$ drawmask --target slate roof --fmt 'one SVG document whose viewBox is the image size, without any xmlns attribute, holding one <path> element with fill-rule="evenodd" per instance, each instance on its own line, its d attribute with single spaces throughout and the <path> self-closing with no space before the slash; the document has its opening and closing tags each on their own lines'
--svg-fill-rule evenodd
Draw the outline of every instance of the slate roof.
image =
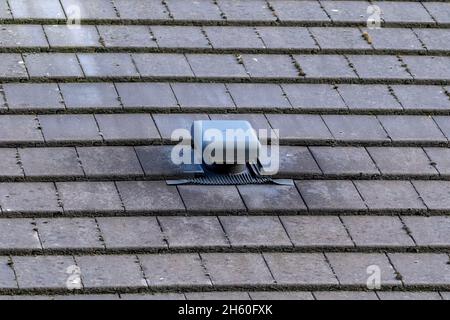
<svg viewBox="0 0 450 320">
<path fill-rule="evenodd" d="M 450 3 L 409 1 L 173 0 L 0 0 L 0 209 L 0 292 L 2 299 L 96 299 L 268 299 L 449 299 L 450 286 L 450 84 Z M 295 186 L 167 186 L 164 179 L 180 176 L 180 169 L 170 163 L 170 135 L 174 128 L 189 128 L 194 119 L 246 119 L 258 128 L 280 128 L 282 164 L 278 176 L 295 179 Z M 382 30 L 366 30 L 367 8 L 372 3 L 384 10 Z M 367 291 L 368 266 L 379 266 L 382 277 L 381 290 Z M 82 27 L 69 30 L 64 24 L 74 5 L 81 6 Z M 66 287 L 75 267 L 81 271 L 81 288 L 73 291 Z"/>
</svg>

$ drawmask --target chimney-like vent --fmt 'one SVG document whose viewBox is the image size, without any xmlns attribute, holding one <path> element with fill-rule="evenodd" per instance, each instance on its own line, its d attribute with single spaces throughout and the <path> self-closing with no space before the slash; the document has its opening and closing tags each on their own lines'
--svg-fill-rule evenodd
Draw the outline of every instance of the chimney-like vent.
<svg viewBox="0 0 450 320">
<path fill-rule="evenodd" d="M 256 132 L 248 121 L 236 120 L 204 120 L 200 121 L 194 121 L 191 130 L 191 158 L 193 163 L 185 165 L 187 175 L 186 179 L 166 181 L 169 184 L 200 184 L 215 185 L 238 184 L 257 184 L 272 183 L 293 185 L 292 180 L 286 179 L 273 179 L 269 176 L 262 160 L 268 158 L 263 156 L 267 153 L 267 145 L 262 145 L 259 140 Z M 274 160 L 278 162 L 279 158 Z"/>
</svg>

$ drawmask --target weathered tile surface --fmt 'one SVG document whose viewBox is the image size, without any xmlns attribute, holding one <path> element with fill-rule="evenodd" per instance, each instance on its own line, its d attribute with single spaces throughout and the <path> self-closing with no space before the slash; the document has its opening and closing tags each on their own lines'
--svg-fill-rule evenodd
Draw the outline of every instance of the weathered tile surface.
<svg viewBox="0 0 450 320">
<path fill-rule="evenodd" d="M 230 241 L 232 246 L 237 247 L 252 247 L 256 246 L 265 247 L 271 246 L 276 247 L 290 247 L 292 244 L 287 235 L 278 217 L 221 217 L 219 218 Z"/>
<path fill-rule="evenodd" d="M 123 211 L 122 203 L 113 182 L 59 182 L 56 184 L 65 212 L 111 212 L 109 211 L 118 212 Z"/>
<path fill-rule="evenodd" d="M 163 235 L 155 217 L 105 217 L 97 219 L 99 229 L 106 248 L 111 249 L 137 248 L 141 247 L 160 248 L 165 248 L 166 246 L 163 240 Z"/>
<path fill-rule="evenodd" d="M 448 254 L 424 254 L 392 253 L 394 254 L 388 254 L 392 262 L 398 271 L 402 276 L 402 280 L 406 286 L 416 286 L 439 285 L 448 285 L 450 282 L 450 267 Z"/>
</svg>

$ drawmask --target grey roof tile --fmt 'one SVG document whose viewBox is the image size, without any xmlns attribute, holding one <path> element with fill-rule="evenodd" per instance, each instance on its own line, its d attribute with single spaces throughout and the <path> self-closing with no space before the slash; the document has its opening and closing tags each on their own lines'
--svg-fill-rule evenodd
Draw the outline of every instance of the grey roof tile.
<svg viewBox="0 0 450 320">
<path fill-rule="evenodd" d="M 195 216 L 191 216 L 187 217 L 158 217 L 170 248 L 206 247 L 229 247 L 230 245 L 226 237 L 222 227 L 217 217 Z"/>
<path fill-rule="evenodd" d="M 178 47 L 187 48 L 212 48 L 208 40 L 203 32 L 201 27 L 193 26 L 151 26 L 150 28 L 156 40 L 157 45 L 161 48 L 180 48 Z"/>
<path fill-rule="evenodd" d="M 304 211 L 306 207 L 296 188 L 292 186 L 261 185 L 260 185 L 243 185 L 237 187 L 247 208 L 250 213 L 265 212 L 271 212 L 275 211 L 282 212 L 293 212 Z"/>
<path fill-rule="evenodd" d="M 4 0 L 0 1 L 0 18 L 5 19 L 10 19 L 12 17 L 11 14 L 8 4 L 6 1 L 7 0 Z"/>
<path fill-rule="evenodd" d="M 388 141 L 390 140 L 387 134 L 376 117 L 363 115 L 323 115 L 322 117 L 324 121 L 336 140 L 356 142 L 361 141 Z"/>
<path fill-rule="evenodd" d="M 3 84 L 3 86 L 9 110 L 31 110 L 35 109 L 56 110 L 63 110 L 65 107 L 57 84 L 27 84 L 10 83 L 8 84 Z"/>
<path fill-rule="evenodd" d="M 412 211 L 426 208 L 422 202 L 410 181 L 354 181 L 357 188 L 369 209 L 369 210 L 392 211 L 397 210 L 408 211 Z"/>
<path fill-rule="evenodd" d="M 0 151 L 0 162 L 2 165 L 0 168 L 0 177 L 23 177 L 24 173 L 21 167 L 21 164 L 18 158 L 18 151 L 14 148 L 2 148 Z"/>
<path fill-rule="evenodd" d="M 404 217 L 402 218 L 406 226 L 411 233 L 411 235 L 419 246 L 447 246 L 450 242 L 450 234 L 448 231 L 450 227 L 450 218 L 445 216 L 442 217 L 438 216 L 431 217 Z"/>
<path fill-rule="evenodd" d="M 441 131 L 433 120 L 433 118 L 428 116 L 420 116 L 396 115 L 386 116 L 378 116 L 378 118 L 393 141 L 400 141 L 404 142 L 409 141 L 419 142 L 428 141 L 433 141 L 444 142 L 447 140 L 444 136 Z"/>
<path fill-rule="evenodd" d="M 279 284 L 304 285 L 308 285 L 312 286 L 317 285 L 333 285 L 337 284 L 337 281 L 323 254 L 281 253 L 264 253 L 264 257 L 278 285 Z"/>
<path fill-rule="evenodd" d="M 412 286 L 416 287 L 434 285 L 448 285 L 450 282 L 450 267 L 448 254 L 431 254 L 421 253 L 417 254 L 399 253 L 388 253 L 390 258 L 395 267 L 402 276 L 405 286 Z"/>
<path fill-rule="evenodd" d="M 254 27 L 204 27 L 204 30 L 213 48 L 218 49 L 240 49 L 257 48 L 261 49 L 264 48 L 264 44 L 258 36 L 256 32 Z"/>
<path fill-rule="evenodd" d="M 267 114 L 266 116 L 273 129 L 279 130 L 280 138 L 281 140 L 292 141 L 327 141 L 332 140 L 332 136 L 330 132 L 322 119 L 320 115 L 296 115 L 274 114 Z"/>
<path fill-rule="evenodd" d="M 342 79 L 356 79 L 357 75 L 351 67 L 345 57 L 341 55 L 294 55 L 295 60 L 296 60 L 304 74 L 306 78 L 317 79 L 325 78 L 329 79 L 333 79 L 337 78 Z"/>
<path fill-rule="evenodd" d="M 59 205 L 55 188 L 53 183 L 46 183 L 40 182 L 38 183 L 0 183 L 0 205 L 4 214 L 17 213 L 59 213 L 63 210 Z"/>
<path fill-rule="evenodd" d="M 10 265 L 10 258 L 6 257 L 1 257 L 0 260 L 0 288 L 5 289 L 17 288 L 17 284 L 16 275 L 15 275 L 13 270 Z"/>
<path fill-rule="evenodd" d="M 246 54 L 242 56 L 243 63 L 251 78 L 255 79 L 262 78 L 286 78 L 286 79 L 299 77 L 299 71 L 291 57 L 288 55 L 262 54 L 254 55 Z"/>
<path fill-rule="evenodd" d="M 136 256 L 130 255 L 98 255 L 96 256 L 77 256 L 75 259 L 81 270 L 82 281 L 85 288 L 147 288 L 147 284 L 143 274 Z"/>
<path fill-rule="evenodd" d="M 23 148 L 18 151 L 24 172 L 26 177 L 38 177 L 42 178 L 47 177 L 65 177 L 69 176 L 74 177 L 84 177 L 84 172 L 78 160 L 77 154 L 75 148 Z"/>
<path fill-rule="evenodd" d="M 448 210 L 450 207 L 450 181 L 413 181 L 412 183 L 423 200 L 428 208 L 432 210 Z"/>
<path fill-rule="evenodd" d="M 189 292 L 185 294 L 188 301 L 189 300 L 250 300 L 249 293 L 245 292 L 235 291 L 237 292 L 228 291 L 224 292 L 218 291 L 214 292 Z"/>
<path fill-rule="evenodd" d="M 1 40 L 0 43 L 2 47 L 15 48 L 29 48 L 34 47 L 47 48 L 48 44 L 42 27 L 38 25 L 3 25 L 0 29 L 0 36 Z"/>
<path fill-rule="evenodd" d="M 282 0 L 278 0 L 272 1 L 272 0 L 268 2 L 274 10 L 276 15 L 282 22 L 305 21 L 329 21 L 327 14 L 322 9 L 319 3 L 315 1 Z"/>
<path fill-rule="evenodd" d="M 27 70 L 31 78 L 53 78 L 57 79 L 78 78 L 82 78 L 84 74 L 82 70 L 75 54 L 71 53 L 31 53 L 23 55 Z"/>
<path fill-rule="evenodd" d="M 248 78 L 248 75 L 245 70 L 242 64 L 239 64 L 237 57 L 233 55 L 229 54 L 220 55 L 214 54 L 187 54 L 186 56 L 192 69 L 194 73 L 197 78 Z"/>
<path fill-rule="evenodd" d="M 340 27 L 332 27 L 328 28 L 318 27 L 309 28 L 313 36 L 318 43 L 321 49 L 346 49 L 344 50 L 353 49 L 358 49 L 362 50 L 366 49 L 370 49 L 371 47 L 363 37 L 361 32 L 358 28 Z"/>
<path fill-rule="evenodd" d="M 366 287 L 369 283 L 371 273 L 369 267 L 376 266 L 380 269 L 381 281 L 381 286 L 392 285 L 400 285 L 401 283 L 396 274 L 386 255 L 375 253 L 328 253 L 326 255 L 341 285 L 353 285 Z"/>
<path fill-rule="evenodd" d="M 178 187 L 179 192 L 188 211 L 193 212 L 238 212 L 245 211 L 245 207 L 242 201 L 238 191 L 235 186 L 203 186 L 199 185 L 183 186 L 184 185 Z"/>
<path fill-rule="evenodd" d="M 10 0 L 9 3 L 14 19 L 28 19 L 32 18 L 37 19 L 63 19 L 66 17 L 60 3 L 60 1 L 56 0 L 44 0 L 37 2 L 30 2 L 26 0 Z"/>
<path fill-rule="evenodd" d="M 399 100 L 405 110 L 428 110 L 432 111 L 437 110 L 446 110 L 450 109 L 450 99 L 446 94 L 444 89 L 440 86 L 428 86 L 406 85 L 395 85 L 391 86 L 395 95 Z"/>
<path fill-rule="evenodd" d="M 291 106 L 280 86 L 276 84 L 238 84 L 234 83 L 226 85 L 238 109 L 282 109 L 291 108 Z"/>
<path fill-rule="evenodd" d="M 145 212 L 175 212 L 186 211 L 180 196 L 175 187 L 169 186 L 168 187 L 164 181 L 120 181 L 116 183 L 124 205 L 127 212 L 136 212 L 140 213 Z"/>
<path fill-rule="evenodd" d="M 75 213 L 79 212 L 90 213 L 113 212 L 123 212 L 123 207 L 117 190 L 113 182 L 58 182 L 56 185 L 65 213 Z"/>
<path fill-rule="evenodd" d="M 401 221 L 398 217 L 384 216 L 343 216 L 342 220 L 357 247 L 406 247 L 415 245 L 413 241 L 407 233 Z"/>
<path fill-rule="evenodd" d="M 206 273 L 199 255 L 197 254 L 189 254 L 163 254 L 143 255 L 139 256 L 146 279 L 150 287 L 158 287 L 165 286 L 178 287 L 201 286 L 211 286 L 211 281 Z"/>
<path fill-rule="evenodd" d="M 198 120 L 207 120 L 209 119 L 208 115 L 204 114 L 154 114 L 153 117 L 159 132 L 160 132 L 161 136 L 164 140 L 170 140 L 172 135 L 173 131 L 179 129 L 184 129 L 190 132 L 193 121 Z"/>
<path fill-rule="evenodd" d="M 14 269 L 20 289 L 67 289 L 67 284 L 70 284 L 69 277 L 71 274 L 71 270 L 76 267 L 73 257 L 69 256 L 16 256 L 12 258 Z"/>
<path fill-rule="evenodd" d="M 266 1 L 262 0 L 218 0 L 217 3 L 220 8 L 225 15 L 228 21 L 250 21 L 254 20 L 263 21 L 275 21 L 276 17 L 270 9 Z"/>
<path fill-rule="evenodd" d="M 103 137 L 107 141 L 122 141 L 126 140 L 139 141 L 145 141 L 147 142 L 161 139 L 151 116 L 148 114 L 97 114 L 95 117 Z"/>
<path fill-rule="evenodd" d="M 124 53 L 78 53 L 77 55 L 84 72 L 85 76 L 89 78 L 91 77 L 114 78 L 112 77 L 129 78 L 138 77 L 139 75 L 129 53 Z M 139 67 L 137 60 L 136 63 Z"/>
<path fill-rule="evenodd" d="M 450 140 L 450 117 L 448 116 L 434 116 L 433 118 L 442 133 L 444 133 L 445 137 L 449 140 Z"/>
<path fill-rule="evenodd" d="M 430 160 L 422 148 L 400 148 L 378 147 L 372 147 L 367 149 L 370 155 L 383 175 L 412 175 L 423 176 L 438 175 L 438 171 L 432 166 Z"/>
<path fill-rule="evenodd" d="M 186 300 L 185 295 L 182 293 L 157 293 L 151 294 L 141 293 L 139 294 L 120 294 L 121 301 L 122 300 Z"/>
<path fill-rule="evenodd" d="M 391 93 L 388 87 L 384 85 L 351 85 L 341 84 L 337 89 L 350 110 L 384 110 L 382 109 L 391 110 L 402 110 L 402 106 Z"/>
<path fill-rule="evenodd" d="M 100 235 L 96 221 L 92 218 L 57 219 L 52 218 L 48 219 L 36 219 L 36 226 L 39 232 L 39 238 L 44 249 L 83 249 L 105 248 L 100 238 Z"/>
<path fill-rule="evenodd" d="M 307 28 L 297 27 L 266 27 L 262 26 L 260 27 L 256 27 L 257 32 L 262 39 L 265 46 L 270 49 L 312 49 L 317 49 L 319 48 L 316 43 L 313 39 L 310 33 Z M 275 4 L 281 3 L 284 1 L 276 1 Z"/>
<path fill-rule="evenodd" d="M 412 79 L 406 68 L 399 59 L 399 58 L 395 56 L 385 55 L 349 55 L 348 58 L 350 62 L 353 66 L 361 79 L 378 79 L 382 80 L 389 79 Z"/>
<path fill-rule="evenodd" d="M 37 230 L 32 219 L 0 219 L 0 249 L 5 250 L 24 249 L 22 250 L 35 249 L 41 249 L 41 245 L 38 234 Z"/>
<path fill-rule="evenodd" d="M 0 54 L 0 58 L 2 62 L 0 66 L 0 78 L 15 79 L 15 80 L 22 79 L 28 79 L 28 73 L 26 69 L 24 61 L 20 54 Z"/>
<path fill-rule="evenodd" d="M 114 84 L 110 83 L 62 83 L 59 85 L 66 107 L 69 109 L 75 108 L 76 109 L 85 109 L 83 108 L 92 109 L 99 108 L 108 109 L 121 108 L 121 106 Z"/>
<path fill-rule="evenodd" d="M 215 286 L 230 285 L 252 285 L 252 286 L 273 284 L 274 281 L 268 268 L 261 254 L 253 253 L 230 253 L 226 254 L 222 253 L 206 253 L 200 254 L 207 271 L 209 272 L 212 282 Z"/>
<path fill-rule="evenodd" d="M 366 22 L 367 18 L 367 9 L 371 4 L 367 1 L 330 1 L 326 0 L 320 2 L 324 9 L 334 22 Z"/>
<path fill-rule="evenodd" d="M 410 2 L 380 1 L 376 1 L 373 3 L 381 8 L 382 14 L 382 18 L 385 22 L 406 23 L 410 22 L 427 23 L 434 23 L 434 21 L 430 15 L 422 5 L 423 4 L 415 2 L 409 1 Z"/>
<path fill-rule="evenodd" d="M 135 147 L 136 153 L 139 159 L 139 161 L 146 176 L 155 177 L 159 177 L 163 176 L 167 177 L 174 176 L 182 176 L 184 173 L 182 166 L 174 164 L 171 158 L 171 153 L 174 146 L 139 146 Z"/>
<path fill-rule="evenodd" d="M 292 177 L 301 176 L 307 174 L 315 174 L 320 175 L 322 172 L 310 152 L 306 147 L 286 146 L 280 146 L 279 152 L 280 156 L 279 163 L 279 170 L 278 174 L 284 176 Z"/>
<path fill-rule="evenodd" d="M 332 85 L 324 84 L 282 84 L 282 87 L 292 105 L 296 109 L 304 110 L 313 109 L 324 110 L 328 109 L 335 110 L 346 110 L 347 108 L 346 104 Z"/>
<path fill-rule="evenodd" d="M 285 230 L 278 217 L 274 216 L 243 217 L 239 216 L 224 216 L 219 218 L 230 242 L 232 247 L 292 247 L 292 244 L 287 235 Z"/>
<path fill-rule="evenodd" d="M 100 36 L 95 26 L 87 25 L 80 25 L 79 28 L 71 28 L 66 25 L 45 25 L 43 27 L 47 38 L 51 48 L 57 48 L 64 47 L 62 48 L 75 47 L 101 47 Z"/>
<path fill-rule="evenodd" d="M 196 83 L 174 83 L 172 86 L 173 91 L 182 109 L 234 109 L 235 107 L 234 103 L 224 84 L 216 83 L 204 83 L 200 84 Z"/>
<path fill-rule="evenodd" d="M 402 59 L 413 76 L 415 80 L 446 80 L 450 79 L 450 73 L 446 66 L 448 66 L 450 62 L 450 57 L 438 56 L 402 56 Z"/>
<path fill-rule="evenodd" d="M 324 174 L 329 175 L 334 175 L 338 176 L 343 175 L 375 175 L 379 174 L 379 171 L 369 155 L 365 149 L 360 147 L 310 147 L 311 152 Z"/>
<path fill-rule="evenodd" d="M 143 176 L 144 174 L 139 161 L 133 147 L 78 147 L 77 152 L 84 171 L 88 177 L 126 176 L 126 177 L 139 176 Z"/>
<path fill-rule="evenodd" d="M 450 37 L 450 30 L 446 29 L 433 29 L 417 28 L 413 30 L 417 35 L 419 39 L 423 42 L 427 49 L 431 51 L 440 51 L 444 52 L 450 50 L 450 44 L 449 46 Z"/>
<path fill-rule="evenodd" d="M 38 115 L 39 122 L 42 127 L 42 131 L 46 142 L 70 142 L 83 140 L 92 142 L 95 141 L 102 141 L 102 137 L 100 135 L 99 130 L 93 115 L 83 114 L 85 115 L 66 114 L 68 115 Z"/>
<path fill-rule="evenodd" d="M 102 40 L 101 40 L 105 47 L 110 48 L 139 48 L 143 47 L 146 48 L 150 48 L 157 47 L 156 42 L 151 34 L 148 26 L 123 26 L 101 25 L 97 26 L 97 27 Z"/>
<path fill-rule="evenodd" d="M 310 292 L 294 291 L 256 291 L 254 292 L 249 292 L 249 294 L 252 300 L 286 300 L 290 301 L 295 300 L 314 300 L 314 298 Z"/>
<path fill-rule="evenodd" d="M 115 85 L 124 108 L 127 109 L 139 108 L 148 109 L 156 108 L 167 109 L 171 108 L 176 109 L 178 108 L 177 102 L 169 83 L 146 83 L 142 82 L 138 83 L 134 82 L 132 83 L 116 83 Z"/>
<path fill-rule="evenodd" d="M 324 181 L 303 180 L 301 181 L 296 181 L 297 187 L 309 210 L 325 211 L 329 210 L 335 211 L 367 210 L 367 208 L 357 190 L 351 181 L 336 181 L 332 180 Z"/>
<path fill-rule="evenodd" d="M 221 21 L 222 19 L 221 13 L 218 6 L 212 1 L 206 0 L 167 0 L 166 2 L 173 19 L 178 20 L 189 20 L 212 21 Z"/>
<path fill-rule="evenodd" d="M 180 54 L 168 54 L 146 53 L 134 53 L 132 56 L 140 75 L 144 77 L 193 77 L 193 73 L 184 55 Z"/>
<path fill-rule="evenodd" d="M 450 4 L 442 2 L 424 2 L 423 4 L 425 7 L 436 21 L 440 24 L 450 23 Z"/>
<path fill-rule="evenodd" d="M 70 9 L 75 6 L 79 7 L 81 19 L 113 19 L 113 20 L 118 18 L 114 5 L 111 1 L 107 0 L 61 0 L 61 3 L 65 11 L 66 12 L 70 12 Z"/>
<path fill-rule="evenodd" d="M 355 301 L 362 300 L 378 300 L 377 294 L 374 292 L 366 292 L 362 291 L 358 292 L 346 291 L 322 291 L 318 292 L 313 292 L 314 295 L 317 300 L 351 300 Z"/>
<path fill-rule="evenodd" d="M 169 13 L 166 8 L 161 1 L 135 0 L 115 0 L 114 3 L 120 15 L 121 19 L 132 19 L 130 20 L 139 19 L 162 20 L 169 19 Z"/>
<path fill-rule="evenodd" d="M 425 151 L 434 166 L 441 175 L 445 175 L 446 176 L 450 175 L 450 149 L 446 148 L 424 148 Z"/>
<path fill-rule="evenodd" d="M 425 51 L 425 49 L 414 32 L 410 29 L 404 28 L 382 28 L 378 29 L 363 29 L 370 37 L 372 46 L 377 50 L 394 50 L 417 51 Z"/>
<path fill-rule="evenodd" d="M 391 301 L 396 300 L 394 301 L 405 300 L 409 301 L 418 300 L 422 301 L 425 300 L 442 300 L 438 292 L 406 292 L 398 291 L 396 292 L 380 291 L 376 293 L 379 296 L 380 300 L 387 300 Z"/>
<path fill-rule="evenodd" d="M 99 227 L 104 244 L 107 249 L 119 249 L 142 248 L 167 248 L 159 225 L 155 217 L 101 217 L 96 219 Z"/>
<path fill-rule="evenodd" d="M 284 216 L 280 218 L 291 240 L 296 247 L 353 247 L 354 245 L 339 217 L 335 216 Z"/>
</svg>

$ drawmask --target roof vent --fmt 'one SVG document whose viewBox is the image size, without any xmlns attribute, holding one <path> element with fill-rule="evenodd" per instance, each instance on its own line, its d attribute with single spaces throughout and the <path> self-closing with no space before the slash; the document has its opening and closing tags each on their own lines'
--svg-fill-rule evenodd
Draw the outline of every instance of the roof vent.
<svg viewBox="0 0 450 320">
<path fill-rule="evenodd" d="M 190 132 L 189 147 L 184 143 L 183 151 L 190 154 L 187 158 L 192 162 L 188 163 L 183 162 L 185 174 L 190 175 L 187 179 L 166 181 L 170 184 L 203 184 L 212 185 L 241 184 L 255 184 L 272 183 L 293 185 L 292 180 L 280 179 L 273 179 L 269 176 L 278 171 L 278 148 L 275 153 L 267 144 L 261 144 L 257 134 L 248 121 L 236 120 L 204 120 L 194 121 Z M 268 133 L 262 132 L 263 137 L 268 138 Z M 276 163 L 275 170 L 273 164 Z"/>
</svg>

